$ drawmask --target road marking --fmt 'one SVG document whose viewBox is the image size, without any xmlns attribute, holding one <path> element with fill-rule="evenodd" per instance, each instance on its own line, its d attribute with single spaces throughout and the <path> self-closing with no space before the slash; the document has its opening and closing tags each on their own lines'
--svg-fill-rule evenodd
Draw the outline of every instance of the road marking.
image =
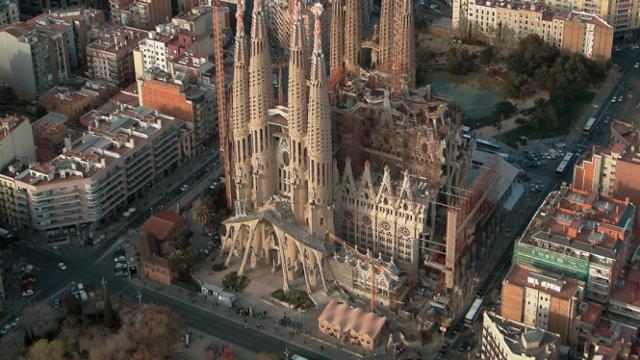
<svg viewBox="0 0 640 360">
<path fill-rule="evenodd" d="M 244 323 L 237 319 L 227 316 L 220 312 L 211 312 L 206 308 L 199 306 L 199 304 L 192 303 L 156 289 L 141 284 L 139 285 L 134 285 L 142 289 L 147 290 L 168 298 L 181 302 L 186 305 L 208 313 L 214 316 L 217 316 L 239 325 L 244 325 Z M 314 349 L 306 346 L 302 344 L 290 342 L 291 338 L 286 338 L 279 335 L 259 330 L 254 327 L 251 328 L 263 334 L 277 339 L 286 343 L 289 343 L 312 353 L 321 354 L 321 353 Z M 335 348 L 341 352 L 345 352 L 362 357 L 362 355 L 353 352 L 347 349 L 341 349 Z M 325 343 L 325 341 L 311 336 L 309 338 L 321 343 Z M 204 329 L 199 331 L 201 331 L 208 334 Z M 214 334 L 209 334 L 212 336 L 217 336 Z"/>
<path fill-rule="evenodd" d="M 95 266 L 102 261 L 105 257 L 111 253 L 112 253 L 116 246 L 121 245 L 121 244 L 123 241 L 122 237 L 119 237 L 110 247 L 105 250 L 104 254 L 97 259 L 93 264 L 93 266 Z"/>
</svg>

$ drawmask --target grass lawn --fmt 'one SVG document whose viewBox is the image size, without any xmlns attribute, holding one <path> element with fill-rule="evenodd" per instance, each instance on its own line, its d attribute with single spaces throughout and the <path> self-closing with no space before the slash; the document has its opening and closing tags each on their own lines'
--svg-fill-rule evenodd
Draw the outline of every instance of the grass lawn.
<svg viewBox="0 0 640 360">
<path fill-rule="evenodd" d="M 591 92 L 580 101 L 574 102 L 569 110 L 559 118 L 559 127 L 553 131 L 549 131 L 541 127 L 534 124 L 527 124 L 501 134 L 497 137 L 498 140 L 514 148 L 517 148 L 517 143 L 521 136 L 526 136 L 530 139 L 539 139 L 568 134 L 575 122 L 580 119 L 587 108 L 589 108 L 595 96 L 595 93 Z"/>
</svg>

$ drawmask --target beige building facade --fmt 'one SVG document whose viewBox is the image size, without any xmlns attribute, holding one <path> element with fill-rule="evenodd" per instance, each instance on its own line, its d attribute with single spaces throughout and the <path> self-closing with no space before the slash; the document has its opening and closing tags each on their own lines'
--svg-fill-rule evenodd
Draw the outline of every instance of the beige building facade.
<svg viewBox="0 0 640 360">
<path fill-rule="evenodd" d="M 489 1 L 474 0 L 466 3 L 462 24 L 458 23 L 457 26 L 466 26 L 469 33 L 481 34 L 490 38 L 495 41 L 517 41 L 529 35 L 537 35 L 550 45 L 572 52 L 582 54 L 589 58 L 606 61 L 611 57 L 613 38 L 613 28 L 606 22 L 597 16 L 582 12 L 572 11 L 567 14 L 553 12 L 549 7 L 543 4 L 533 4 L 512 2 L 500 3 Z"/>
<path fill-rule="evenodd" d="M 181 149 L 183 121 L 145 109 L 123 106 L 120 110 L 106 114 L 94 110 L 89 116 L 92 124 L 84 135 L 74 141 L 67 139 L 62 153 L 50 161 L 37 163 L 17 162 L 12 166 L 5 168 L 0 176 L 5 191 L 13 191 L 16 204 L 14 217 L 22 221 L 18 225 L 41 231 L 51 238 L 61 238 L 78 231 L 96 228 L 104 220 L 118 213 L 132 199 L 141 194 L 151 191 L 154 182 L 176 169 L 183 155 Z M 26 218 L 19 214 L 27 214 Z"/>
</svg>

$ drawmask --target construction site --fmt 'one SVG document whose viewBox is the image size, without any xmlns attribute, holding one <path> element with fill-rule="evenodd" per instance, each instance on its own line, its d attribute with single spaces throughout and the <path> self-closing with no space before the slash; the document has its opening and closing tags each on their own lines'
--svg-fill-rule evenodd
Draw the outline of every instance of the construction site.
<svg viewBox="0 0 640 360">
<path fill-rule="evenodd" d="M 287 292 L 299 285 L 320 309 L 333 298 L 347 301 L 383 315 L 392 314 L 418 322 L 429 317 L 431 325 L 448 323 L 462 311 L 464 297 L 475 292 L 477 270 L 484 266 L 482 259 L 490 252 L 499 222 L 497 214 L 518 172 L 498 154 L 478 151 L 474 139 L 463 130 L 461 111 L 447 99 L 432 92 L 430 86 L 415 88 L 415 41 L 411 1 L 382 0 L 380 23 L 374 23 L 356 0 L 337 0 L 314 4 L 296 1 L 256 1 L 249 8 L 238 2 L 231 93 L 218 91 L 221 157 L 225 168 L 228 204 L 235 212 L 223 222 L 222 249 L 226 266 L 249 279 L 261 272 L 282 273 L 282 283 L 272 285 Z M 216 76 L 217 89 L 226 88 L 222 71 Z M 216 65 L 222 68 L 222 46 L 216 48 Z M 428 330 L 422 321 L 418 328 Z"/>
</svg>

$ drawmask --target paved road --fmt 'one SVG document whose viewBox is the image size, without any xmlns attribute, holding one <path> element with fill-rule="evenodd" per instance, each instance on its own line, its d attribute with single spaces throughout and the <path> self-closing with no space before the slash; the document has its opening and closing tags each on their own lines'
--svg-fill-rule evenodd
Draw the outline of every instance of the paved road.
<svg viewBox="0 0 640 360">
<path fill-rule="evenodd" d="M 590 135 L 584 136 L 579 132 L 575 133 L 568 137 L 567 144 L 567 149 L 574 149 L 576 145 L 588 146 L 592 145 L 609 146 L 610 123 L 605 121 L 606 117 L 617 118 L 620 102 L 611 103 L 612 97 L 624 96 L 624 101 L 630 101 L 626 96 L 626 89 L 632 77 L 640 75 L 640 69 L 634 68 L 634 63 L 640 59 L 640 49 L 634 50 L 627 47 L 614 53 L 613 62 L 623 68 L 619 79 L 610 93 L 605 96 L 594 115 L 597 120 Z M 488 290 L 483 296 L 486 304 L 492 291 L 503 279 L 510 267 L 515 241 L 524 230 L 547 194 L 559 188 L 561 182 L 571 182 L 572 171 L 568 170 L 563 177 L 559 178 L 553 176 L 557 160 L 536 169 L 527 169 L 534 179 L 544 179 L 545 189 L 529 204 L 525 204 L 522 198 L 515 208 L 524 210 L 527 215 L 521 216 L 517 226 L 512 229 L 513 239 L 498 258 L 490 274 L 481 283 L 479 287 Z M 464 328 L 460 335 L 454 338 L 449 350 L 443 358 L 450 359 L 460 359 L 461 352 L 457 351 L 464 340 L 470 340 L 470 328 Z M 526 191 L 523 197 L 536 195 Z M 480 335 L 477 331 L 476 335 Z"/>
<path fill-rule="evenodd" d="M 204 311 L 173 297 L 133 285 L 127 280 L 113 276 L 112 263 L 106 261 L 93 265 L 83 259 L 72 259 L 41 249 L 34 249 L 20 246 L 17 250 L 20 255 L 25 257 L 35 266 L 40 269 L 46 269 L 46 272 L 42 271 L 42 278 L 38 284 L 38 293 L 35 297 L 34 301 L 47 300 L 60 291 L 65 289 L 71 281 L 89 283 L 98 285 L 103 277 L 107 282 L 109 289 L 113 293 L 135 298 L 138 291 L 142 293 L 142 301 L 167 306 L 184 318 L 187 325 L 205 333 L 210 334 L 230 343 L 257 353 L 265 351 L 269 352 L 282 353 L 286 347 L 293 352 L 312 359 L 330 359 L 320 354 L 303 349 L 272 336 L 244 326 L 223 317 L 214 312 Z M 68 267 L 67 271 L 54 270 L 58 261 L 65 261 Z"/>
<path fill-rule="evenodd" d="M 145 211 L 140 211 L 95 248 L 78 248 L 67 250 L 55 251 L 42 247 L 33 247 L 29 241 L 21 241 L 15 249 L 16 255 L 25 258 L 27 262 L 35 266 L 40 271 L 40 278 L 36 286 L 36 292 L 30 302 L 49 301 L 60 292 L 65 290 L 72 281 L 93 284 L 95 288 L 103 278 L 107 281 L 109 289 L 113 293 L 135 298 L 139 290 L 142 295 L 143 302 L 149 302 L 167 306 L 184 318 L 188 326 L 221 339 L 227 342 L 257 353 L 265 351 L 267 352 L 282 353 L 287 347 L 290 352 L 299 354 L 310 359 L 331 359 L 325 355 L 307 350 L 273 336 L 258 331 L 228 319 L 213 312 L 205 311 L 172 296 L 132 285 L 126 278 L 114 277 L 111 251 L 116 245 L 116 241 L 130 229 L 135 229 L 145 221 L 149 214 Z M 167 208 L 172 207 L 175 202 L 179 201 L 183 204 L 194 200 L 208 187 L 214 177 L 219 176 L 219 167 L 196 180 L 189 190 L 176 198 L 172 196 L 183 183 L 191 180 L 191 175 L 182 176 L 179 181 L 175 181 L 171 188 L 153 197 L 149 202 L 154 207 L 159 209 L 161 203 Z M 208 157 L 189 173 L 195 173 L 211 165 Z M 68 270 L 62 271 L 57 268 L 58 262 L 65 262 Z"/>
</svg>

